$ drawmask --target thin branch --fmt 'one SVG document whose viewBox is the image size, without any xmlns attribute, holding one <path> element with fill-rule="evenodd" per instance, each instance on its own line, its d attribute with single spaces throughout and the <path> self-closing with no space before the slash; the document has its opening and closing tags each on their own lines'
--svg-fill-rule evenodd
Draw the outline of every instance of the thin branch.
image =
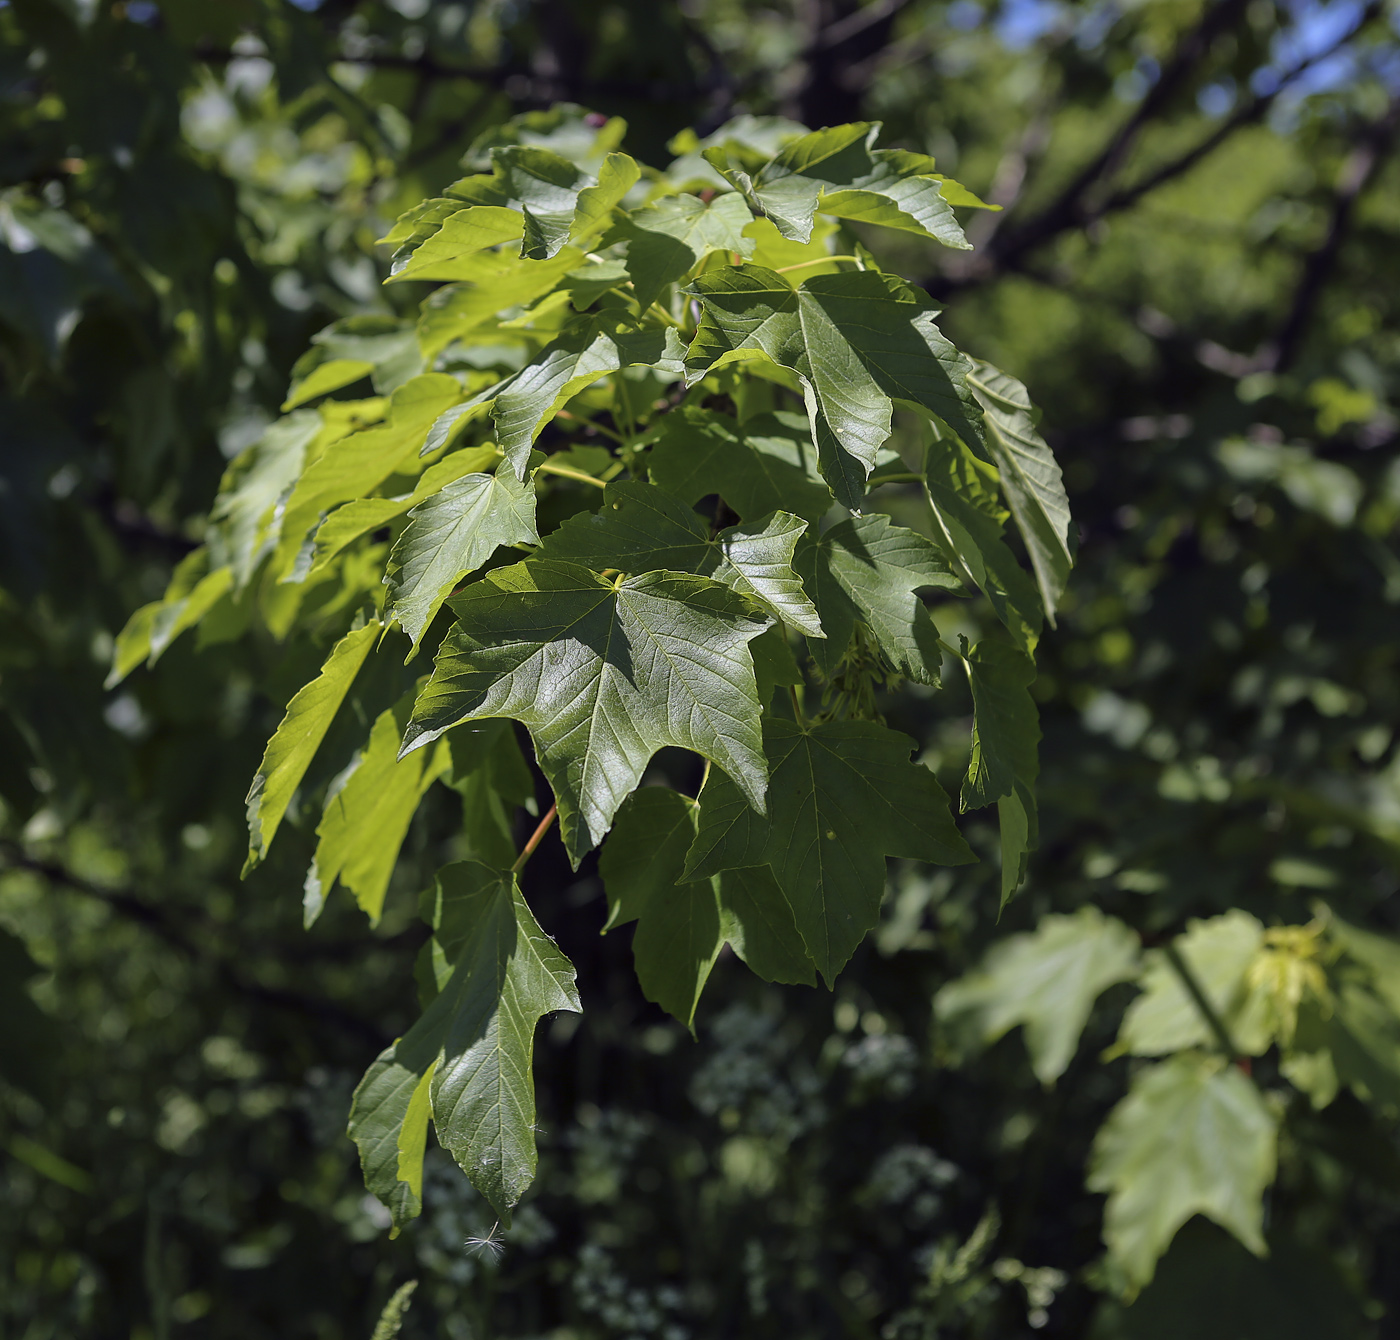
<svg viewBox="0 0 1400 1340">
<path fill-rule="evenodd" d="M 1096 218 L 1128 208 L 1143 196 L 1181 175 L 1204 159 L 1238 130 L 1261 121 L 1281 94 L 1312 68 L 1331 57 L 1359 34 L 1361 30 L 1384 13 L 1384 5 L 1377 0 L 1373 0 L 1351 28 L 1328 46 L 1303 59 L 1280 77 L 1277 85 L 1268 93 L 1255 96 L 1226 118 L 1215 131 L 1191 149 L 1138 181 L 1112 194 L 1091 213 Z"/>
<path fill-rule="evenodd" d="M 1236 1047 L 1222 1019 L 1206 995 L 1175 944 L 1170 941 L 1163 946 L 1163 952 L 1228 1060 L 1235 1061 L 1242 1055 Z"/>
<path fill-rule="evenodd" d="M 131 895 L 106 889 L 80 877 L 58 863 L 33 858 L 13 843 L 0 841 L 0 852 L 5 868 L 26 870 L 82 895 L 103 902 L 114 911 L 144 927 L 194 961 L 207 963 L 230 990 L 253 1000 L 318 1019 L 381 1047 L 389 1040 L 377 1026 L 341 1008 L 333 1002 L 288 989 L 269 986 L 247 979 L 230 961 L 205 954 L 163 908 Z"/>
<path fill-rule="evenodd" d="M 18 869 L 38 875 L 52 883 L 62 884 L 76 892 L 103 902 L 121 915 L 142 925 L 176 948 L 192 956 L 198 952 L 193 942 L 164 909 L 133 896 L 107 889 L 83 879 L 58 863 L 31 857 L 15 844 L 7 841 L 0 843 L 1 868 Z"/>
<path fill-rule="evenodd" d="M 1294 360 L 1323 291 L 1335 267 L 1352 221 L 1357 200 L 1375 174 L 1393 145 L 1400 122 L 1400 98 L 1395 98 L 1383 118 L 1371 125 L 1347 158 L 1339 175 L 1328 231 L 1322 244 L 1307 257 L 1289 312 L 1275 340 L 1259 354 L 1257 361 L 1260 366 L 1274 372 L 1284 371 Z"/>
<path fill-rule="evenodd" d="M 1006 260 L 1042 243 L 1045 239 L 1085 222 L 1087 215 L 1085 203 L 1094 186 L 1117 170 L 1140 134 L 1182 89 L 1209 52 L 1216 39 L 1242 19 L 1248 0 L 1219 0 L 1205 14 L 1195 29 L 1183 40 L 1137 108 L 1094 159 L 1080 171 L 1041 215 L 1020 229 L 1003 231 L 993 251 Z"/>
<path fill-rule="evenodd" d="M 859 263 L 860 258 L 854 255 L 836 254 L 834 255 L 827 255 L 780 267 L 774 272 L 779 273 L 786 273 L 831 262 L 848 262 Z"/>
<path fill-rule="evenodd" d="M 512 873 L 518 873 L 524 867 L 555 820 L 557 813 L 557 804 L 551 806 L 547 812 L 541 819 L 535 830 L 526 843 L 512 868 Z"/>
<path fill-rule="evenodd" d="M 1182 47 L 1147 97 L 1102 153 L 1046 209 L 1017 227 L 1008 222 L 996 231 L 985 252 L 976 257 L 952 258 L 952 272 L 933 278 L 924 286 L 937 296 L 985 283 L 1007 272 L 1023 273 L 1025 255 L 1067 232 L 1133 206 L 1146 195 L 1195 167 L 1243 127 L 1261 122 L 1278 97 L 1307 72 L 1334 55 L 1385 12 L 1381 0 L 1372 0 L 1350 29 L 1325 48 L 1300 61 L 1281 75 L 1275 89 L 1248 100 L 1199 143 L 1138 181 L 1111 193 L 1095 204 L 1091 199 L 1095 183 L 1111 175 L 1151 115 L 1157 113 L 1174 90 L 1166 87 L 1170 75 L 1178 85 L 1183 82 L 1202 51 L 1201 40 L 1210 23 L 1210 41 L 1220 34 L 1225 3 L 1212 10 Z M 1003 215 L 994 217 L 990 227 L 1007 218 Z"/>
<path fill-rule="evenodd" d="M 876 0 L 876 2 L 859 9 L 821 29 L 817 37 L 817 45 L 828 49 L 836 47 L 858 36 L 872 26 L 892 18 L 909 4 L 911 0 Z"/>
</svg>

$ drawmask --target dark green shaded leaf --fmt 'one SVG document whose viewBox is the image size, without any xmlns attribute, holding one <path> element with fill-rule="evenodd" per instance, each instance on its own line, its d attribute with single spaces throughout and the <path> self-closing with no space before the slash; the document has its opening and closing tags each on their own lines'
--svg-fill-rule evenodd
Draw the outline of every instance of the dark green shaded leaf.
<svg viewBox="0 0 1400 1340">
<path fill-rule="evenodd" d="M 634 211 L 605 241 L 626 239 L 628 243 L 626 266 L 634 286 L 637 301 L 643 309 L 652 303 L 665 285 L 683 277 L 714 250 L 748 257 L 753 253 L 754 242 L 742 233 L 753 217 L 741 196 L 725 193 L 707 203 L 693 195 L 670 196 L 645 209 Z"/>
<path fill-rule="evenodd" d="M 701 275 L 687 288 L 704 302 L 704 316 L 686 356 L 687 376 L 692 382 L 712 369 L 760 353 L 802 378 L 815 432 L 824 420 L 841 451 L 851 458 L 851 470 L 824 463 L 824 472 L 839 501 L 857 509 L 878 451 L 890 436 L 895 399 L 933 412 L 969 441 L 979 441 L 981 411 L 965 381 L 972 364 L 937 330 L 933 303 L 900 280 L 871 270 L 813 277 L 794 291 L 778 273 L 748 264 Z"/>
<path fill-rule="evenodd" d="M 938 685 L 942 654 L 935 625 L 915 591 L 928 588 L 958 590 L 961 584 L 938 549 L 918 533 L 892 524 L 887 516 L 877 513 L 848 519 L 799 544 L 795 566 L 819 613 L 826 633 L 826 643 L 808 648 L 825 673 L 832 672 L 847 649 L 857 616 L 866 622 L 896 671 L 919 682 Z"/>
<path fill-rule="evenodd" d="M 711 539 L 702 517 L 660 487 L 626 481 L 608 486 L 599 512 L 577 514 L 546 538 L 538 557 L 583 563 L 598 572 L 611 568 L 630 573 L 659 570 L 691 572 L 710 577 L 734 589 L 791 626 L 811 636 L 823 636 L 816 611 L 806 597 L 792 564 L 795 548 L 808 523 L 782 511 L 766 519 L 761 528 L 729 527 Z"/>
<path fill-rule="evenodd" d="M 791 908 L 808 954 L 829 984 L 876 921 L 885 883 L 885 857 L 895 855 L 954 865 L 974 859 L 949 815 L 946 795 L 928 770 L 909 761 L 913 741 L 868 721 L 827 722 L 806 728 L 773 717 L 764 721 L 764 742 L 771 772 L 769 815 L 756 814 L 727 775 L 712 769 L 702 792 L 699 834 L 687 857 L 686 878 L 703 878 L 729 869 L 769 865 Z"/>
<path fill-rule="evenodd" d="M 653 481 L 689 505 L 717 492 L 742 519 L 753 519 L 783 508 L 812 522 L 824 515 L 832 504 L 831 492 L 818 471 L 809 425 L 795 414 L 763 415 L 739 424 L 722 414 L 684 405 L 663 418 L 646 461 Z"/>
<path fill-rule="evenodd" d="M 373 925 L 379 921 L 388 884 L 415 811 L 425 791 L 452 763 L 445 743 L 400 760 L 397 756 L 402 734 L 410 716 L 415 694 L 411 690 L 395 706 L 378 716 L 364 749 L 330 787 L 316 832 L 319 841 L 304 883 L 304 920 L 308 927 L 317 919 L 337 879 L 354 895 L 357 903 Z"/>
<path fill-rule="evenodd" d="M 1001 513 L 995 502 L 995 483 L 987 478 L 987 469 L 962 443 L 946 438 L 930 444 L 927 460 L 927 483 L 931 507 L 947 554 L 967 575 L 969 583 L 981 591 L 1022 650 L 1032 655 L 1039 639 L 1044 615 L 1037 589 L 1002 538 Z"/>
<path fill-rule="evenodd" d="M 1074 533 L 1060 467 L 1036 427 L 1036 415 L 1023 384 L 989 364 L 977 362 L 968 377 L 968 384 L 984 411 L 984 441 L 999 471 L 1001 486 L 1031 559 L 1047 617 L 1053 627 L 1057 605 L 1065 588 L 1074 559 Z"/>
<path fill-rule="evenodd" d="M 691 1028 L 699 997 L 723 943 L 728 940 L 756 972 L 768 980 L 814 983 L 814 969 L 804 950 L 786 901 L 767 869 L 733 871 L 705 880 L 682 882 L 686 853 L 695 838 L 699 809 L 694 801 L 666 788 L 647 787 L 634 792 L 623 805 L 605 845 L 599 866 L 611 909 L 607 929 L 637 920 L 632 947 L 638 978 L 646 996 Z"/>
</svg>

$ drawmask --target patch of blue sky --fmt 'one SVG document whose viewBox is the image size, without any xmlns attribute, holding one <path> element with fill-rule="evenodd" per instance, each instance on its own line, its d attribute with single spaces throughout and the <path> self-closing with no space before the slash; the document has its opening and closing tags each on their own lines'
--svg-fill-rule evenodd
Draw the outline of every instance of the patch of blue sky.
<svg viewBox="0 0 1400 1340">
<path fill-rule="evenodd" d="M 1100 3 L 1071 5 L 1062 0 L 1001 0 L 992 25 L 1001 42 L 1011 50 L 1021 50 L 1054 33 L 1071 36 L 1078 47 L 1086 51 L 1099 48 L 1124 11 L 1118 0 L 1104 0 Z M 949 12 L 949 19 L 956 26 L 970 26 L 953 21 L 953 11 L 972 4 L 973 0 L 956 0 Z"/>
<path fill-rule="evenodd" d="M 1292 22 L 1274 38 L 1270 62 L 1254 72 L 1249 83 L 1256 94 L 1268 95 L 1277 90 L 1287 72 L 1307 63 L 1307 69 L 1290 83 L 1279 98 L 1278 115 L 1288 115 L 1304 97 L 1342 87 L 1356 78 L 1360 69 L 1356 51 L 1345 44 L 1330 52 L 1361 24 L 1365 6 L 1362 0 L 1284 0 Z"/>
<path fill-rule="evenodd" d="M 1064 24 L 1069 8 L 1060 0 L 1003 0 L 997 11 L 993 26 L 998 38 L 1011 50 L 1023 50 Z"/>
</svg>

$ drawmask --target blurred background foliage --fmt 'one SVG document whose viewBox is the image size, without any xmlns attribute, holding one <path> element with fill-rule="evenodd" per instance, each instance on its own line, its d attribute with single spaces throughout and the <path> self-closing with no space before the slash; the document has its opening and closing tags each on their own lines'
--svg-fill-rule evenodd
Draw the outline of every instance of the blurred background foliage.
<svg viewBox="0 0 1400 1340">
<path fill-rule="evenodd" d="M 3 0 L 0 18 L 0 1124 L 0 1333 L 16 1337 L 365 1337 L 396 1286 L 417 1279 L 405 1337 L 601 1337 L 1330 1337 L 1400 1335 L 1400 1146 L 1394 1117 L 1345 1095 L 1321 1112 L 1288 1096 L 1264 1261 L 1197 1219 L 1131 1307 L 1105 1287 L 1098 1198 L 1082 1186 L 1089 1138 L 1125 1086 L 1130 1061 L 1103 1061 L 1130 988 L 1102 997 L 1071 1069 L 1050 1089 L 1037 1084 L 1017 1035 L 966 1062 L 932 1015 L 932 994 L 1000 937 L 1092 901 L 1155 943 L 1233 905 L 1270 922 L 1305 922 L 1319 897 L 1356 925 L 1400 932 L 1400 686 L 1400 481 L 1394 405 L 1400 380 L 1400 44 L 1394 6 L 1350 0 L 950 0 L 300 0 Z M 562 99 L 628 119 L 631 152 L 664 164 L 669 137 L 749 110 L 820 124 L 883 118 L 886 143 L 919 149 L 1005 211 L 977 218 L 969 256 L 880 238 L 881 257 L 946 301 L 949 333 L 1027 382 L 1065 470 L 1082 551 L 1059 628 L 1041 644 L 1042 842 L 1026 888 L 997 924 L 994 863 L 937 874 L 893 866 L 884 923 L 832 992 L 767 987 L 723 960 L 701 1005 L 698 1044 L 640 996 L 624 931 L 599 939 L 606 908 L 591 864 L 574 876 L 554 844 L 528 867 L 526 894 L 579 969 L 586 1013 L 541 1028 L 541 1178 L 498 1252 L 488 1210 L 444 1157 L 430 1164 L 424 1219 L 392 1242 L 343 1132 L 350 1088 L 373 1054 L 414 1014 L 415 893 L 453 836 L 449 805 L 419 818 L 377 931 L 337 904 L 310 935 L 299 929 L 306 826 L 241 885 L 242 795 L 286 696 L 312 672 L 273 642 L 177 642 L 152 671 L 104 692 L 113 635 L 193 548 L 224 465 L 277 414 L 295 358 L 331 319 L 412 309 L 374 243 L 399 211 L 447 184 L 484 128 Z M 891 723 L 914 733 L 951 789 L 971 702 L 954 675 L 942 694 L 890 700 Z M 973 822 L 969 840 L 990 856 L 995 835 Z"/>
</svg>

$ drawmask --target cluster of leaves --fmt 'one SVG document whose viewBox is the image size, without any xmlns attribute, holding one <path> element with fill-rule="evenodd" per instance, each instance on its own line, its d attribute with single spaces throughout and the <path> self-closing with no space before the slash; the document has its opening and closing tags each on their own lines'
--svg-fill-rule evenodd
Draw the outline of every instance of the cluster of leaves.
<svg viewBox="0 0 1400 1340">
<path fill-rule="evenodd" d="M 982 1047 L 1021 1025 L 1032 1068 L 1042 1083 L 1051 1086 L 1066 1071 L 1097 997 L 1110 986 L 1131 981 L 1143 991 L 1125 1012 L 1117 1040 L 1105 1054 L 1155 1059 L 1141 1068 L 1095 1138 L 1089 1173 L 1090 1189 L 1106 1192 L 1105 1235 L 1110 1260 L 1131 1296 L 1147 1283 L 1178 1230 L 1196 1213 L 1213 1219 L 1258 1254 L 1266 1255 L 1263 1197 L 1275 1177 L 1281 1104 L 1251 1081 L 1251 1061 L 1276 1049 L 1277 1070 L 1319 1109 L 1329 1107 L 1343 1085 L 1385 1114 L 1400 1104 L 1400 951 L 1393 940 L 1353 927 L 1320 907 L 1320 918 L 1305 926 L 1265 926 L 1242 909 L 1197 922 L 1165 946 L 1141 953 L 1138 938 L 1126 924 L 1089 906 L 1071 915 L 1048 915 L 1035 930 L 1001 940 L 976 971 L 941 988 L 934 1006 L 953 1036 Z"/>
<path fill-rule="evenodd" d="M 205 645 L 232 638 L 256 618 L 277 635 L 333 643 L 320 673 L 294 694 L 248 792 L 249 868 L 263 860 L 290 803 L 314 803 L 305 782 L 355 685 L 369 733 L 325 786 L 304 905 L 310 925 L 338 880 L 377 922 L 397 854 L 424 792 L 440 777 L 464 792 L 470 858 L 437 873 L 422 975 L 424 1018 L 376 1062 L 358 1091 L 351 1121 L 370 1185 L 401 1222 L 418 1214 L 427 1123 L 504 1218 L 535 1175 L 532 1039 L 541 1014 L 580 1007 L 571 971 L 523 903 L 510 861 L 488 864 L 529 781 L 513 735 L 477 723 L 520 721 L 553 792 L 562 838 L 574 866 L 610 833 L 602 866 L 614 925 L 636 920 L 637 973 L 646 993 L 689 1026 L 707 975 L 725 943 L 771 982 L 832 982 L 877 920 L 889 855 L 955 865 L 973 859 L 933 775 L 908 759 L 915 743 L 871 718 L 871 674 L 937 686 L 945 650 L 967 666 L 976 705 L 962 807 L 1000 806 L 1004 902 L 1019 884 L 1035 834 L 1036 719 L 1031 654 L 1068 576 L 1072 553 L 1064 488 L 1019 382 L 958 352 L 936 327 L 933 303 L 857 250 L 834 252 L 835 219 L 855 218 L 965 247 L 951 204 L 980 204 L 921 155 L 875 148 L 878 127 L 862 124 L 809 133 L 782 121 L 736 121 L 661 173 L 616 150 L 624 128 L 564 109 L 520 119 L 481 139 L 490 167 L 407 212 L 390 233 L 392 282 L 438 280 L 415 324 L 353 317 L 326 330 L 296 368 L 284 418 L 229 465 L 205 541 L 117 639 L 112 684 L 196 626 Z M 954 650 L 942 643 L 919 590 L 986 594 L 1008 633 Z M 865 510 L 870 483 L 923 479 L 935 541 Z M 699 796 L 640 785 L 656 753 L 689 750 L 707 765 Z M 907 462 L 890 446 L 896 405 L 913 412 Z M 1033 582 L 1001 535 L 1012 515 L 1036 569 Z M 404 670 L 425 647 L 436 648 L 431 676 Z M 367 377 L 379 396 L 353 396 Z"/>
<path fill-rule="evenodd" d="M 0 656 L 0 918 L 35 962 L 6 940 L 9 1029 L 0 1056 L 0 1187 L 15 1213 L 0 1240 L 0 1315 L 27 1335 L 366 1333 L 398 1279 L 419 1278 L 406 1335 L 885 1335 L 1370 1336 L 1395 1295 L 1400 1168 L 1386 1090 L 1384 974 L 1339 947 L 1343 923 L 1396 933 L 1395 403 L 1394 32 L 1378 4 L 1318 23 L 1309 6 L 904 5 L 664 3 L 346 4 L 18 1 L 0 10 L 3 73 L 0 539 L 6 634 Z M 810 123 L 883 118 L 883 142 L 922 149 L 1006 210 L 967 218 L 971 252 L 847 217 L 842 230 L 949 304 L 937 326 L 1032 386 L 1073 501 L 1083 549 L 1030 688 L 1041 719 L 1040 848 L 999 923 L 998 824 L 974 808 L 959 825 L 981 862 L 934 874 L 895 865 L 878 927 L 828 992 L 766 984 L 721 948 L 694 1021 L 702 1046 L 641 999 L 628 946 L 649 924 L 597 936 L 609 910 L 591 855 L 572 873 L 561 844 L 545 840 L 518 881 L 573 963 L 584 1016 L 565 1011 L 538 1039 L 539 1178 L 508 1233 L 441 1150 L 425 1151 L 422 1218 L 392 1244 L 342 1131 L 355 1077 L 411 1018 L 416 896 L 446 862 L 508 867 L 551 797 L 508 742 L 501 765 L 456 777 L 448 738 L 423 749 L 422 793 L 370 936 L 349 898 L 329 897 L 312 936 L 293 925 L 340 873 L 369 890 L 381 875 L 331 834 L 315 867 L 326 785 L 378 728 L 384 777 L 411 683 L 368 656 L 264 859 L 241 889 L 238 806 L 268 734 L 335 641 L 279 636 L 263 616 L 165 642 L 154 667 L 103 693 L 112 635 L 210 532 L 204 516 L 225 462 L 262 435 L 313 332 L 336 318 L 377 318 L 319 342 L 293 383 L 336 358 L 375 367 L 371 338 L 416 315 L 420 283 L 377 284 L 390 262 L 372 244 L 408 206 L 490 161 L 457 159 L 483 127 L 562 96 L 631 118 L 631 152 L 655 162 L 679 126 L 702 126 L 676 148 L 704 175 L 707 133 L 741 107 Z M 1106 989 L 1063 1076 L 1042 1086 L 1016 1037 L 982 1048 L 975 1014 L 930 1019 L 929 1000 L 1003 940 L 1092 903 L 1159 948 L 1196 918 L 1303 928 L 1319 893 L 1333 910 L 1316 944 L 1331 1003 L 1314 1047 L 1275 1042 L 1246 1064 L 1278 1135 L 1260 1258 L 1199 1217 L 1186 1225 L 1131 1308 L 1113 1302 L 1130 1273 L 1101 1257 L 1102 1196 L 1084 1189 L 1092 1141 L 1139 1075 L 1193 1057 L 1236 1076 L 1250 1032 L 1220 1004 L 1230 1044 L 1211 1034 L 1157 1057 L 1112 1052 L 1130 985 Z M 946 661 L 941 691 L 899 678 L 859 624 L 847 659 L 810 683 L 837 715 L 885 716 L 953 794 L 968 775 L 972 691 Z M 869 512 L 942 544 L 920 480 L 889 481 L 868 497 Z M 1005 636 L 989 595 L 938 607 L 943 641 Z M 547 537 L 579 501 L 556 470 L 536 516 Z M 1253 1146 L 1222 1141 L 1201 1154 L 1235 1187 Z M 664 751 L 649 778 L 694 793 L 697 770 Z M 782 213 L 759 161 L 719 167 Z M 710 456 L 693 465 L 655 483 L 699 501 Z M 770 492 L 706 532 L 801 505 Z M 767 461 L 810 433 L 777 407 Z M 819 505 L 829 485 L 801 468 L 782 487 Z M 461 828 L 497 792 L 524 808 Z M 1154 1121 L 1139 1105 L 1125 1128 L 1150 1138 Z"/>
</svg>

